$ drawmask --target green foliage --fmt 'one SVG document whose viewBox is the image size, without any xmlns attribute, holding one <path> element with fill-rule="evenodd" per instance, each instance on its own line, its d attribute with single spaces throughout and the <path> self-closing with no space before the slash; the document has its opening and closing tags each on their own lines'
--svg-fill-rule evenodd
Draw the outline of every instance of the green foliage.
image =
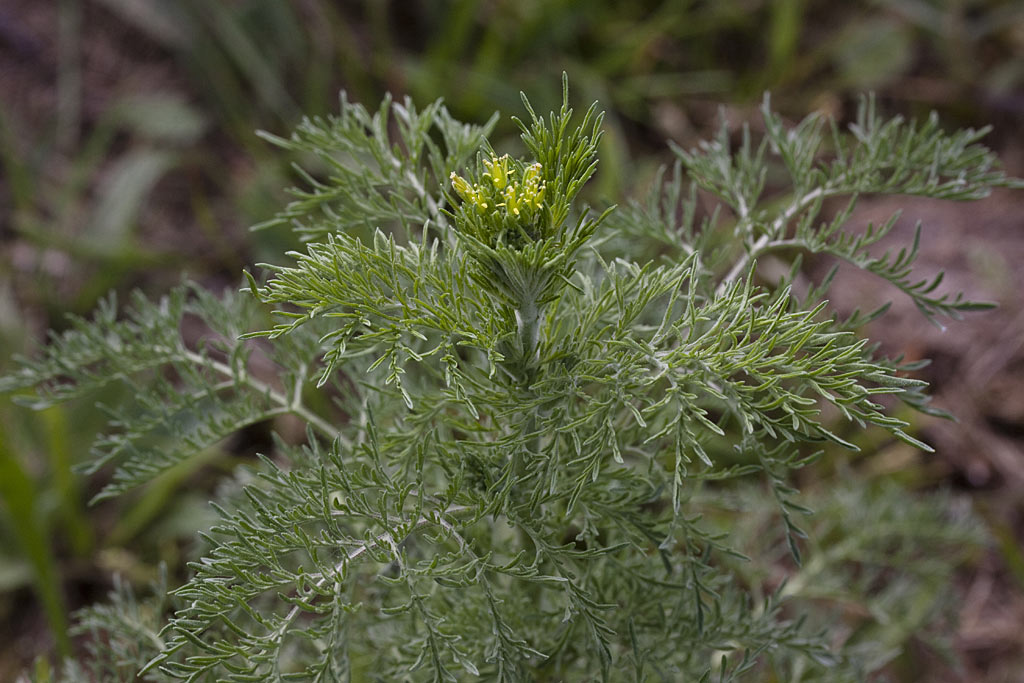
<svg viewBox="0 0 1024 683">
<path fill-rule="evenodd" d="M 263 138 L 293 152 L 307 154 L 332 174 L 323 182 L 314 179 L 308 171 L 298 170 L 309 185 L 309 190 L 293 190 L 296 199 L 277 217 L 256 227 L 263 228 L 292 222 L 303 237 L 311 239 L 343 230 L 348 231 L 385 226 L 391 229 L 402 228 L 406 234 L 432 220 L 438 221 L 444 204 L 439 189 L 453 171 L 475 154 L 494 125 L 496 116 L 482 127 L 456 122 L 438 100 L 419 113 L 409 99 L 403 104 L 392 103 L 388 96 L 372 116 L 361 105 L 349 103 L 342 93 L 340 116 L 304 120 L 289 140 L 264 133 Z M 391 133 L 392 118 L 398 134 Z M 433 140 L 435 135 L 440 137 L 442 145 Z"/>
<path fill-rule="evenodd" d="M 920 238 L 898 252 L 873 256 L 868 249 L 886 236 L 895 224 L 898 214 L 885 224 L 852 234 L 843 230 L 861 194 L 894 194 L 969 201 L 987 196 L 993 186 L 1022 184 L 1005 179 L 992 152 L 977 142 L 988 130 L 944 133 L 934 113 L 924 125 L 895 118 L 884 122 L 877 112 L 873 97 L 862 101 L 848 138 L 841 135 L 835 124 L 813 114 L 789 131 L 778 116 L 771 112 L 767 97 L 762 108 L 767 134 L 755 148 L 746 129 L 739 151 L 731 152 L 724 126 L 717 140 L 702 145 L 699 154 L 676 150 L 696 184 L 720 198 L 737 216 L 745 256 L 734 264 L 725 280 L 736 278 L 750 261 L 779 249 L 802 249 L 812 253 L 826 253 L 845 260 L 886 279 L 913 299 L 918 308 L 934 323 L 937 315 L 956 317 L 959 312 L 990 306 L 962 300 L 960 295 L 931 296 L 942 281 L 942 276 L 915 281 L 910 277 Z M 793 197 L 783 210 L 758 211 L 756 207 L 764 189 L 765 169 L 764 158 L 769 149 L 781 159 L 792 185 Z M 824 200 L 835 197 L 849 197 L 847 207 L 824 225 L 821 218 Z M 820 161 L 827 141 L 830 161 Z"/>
<path fill-rule="evenodd" d="M 792 473 L 837 448 L 856 450 L 835 428 L 840 420 L 928 449 L 881 402 L 888 396 L 922 408 L 923 386 L 827 310 L 825 281 L 808 294 L 793 292 L 798 262 L 781 282 L 759 282 L 753 261 L 781 249 L 829 253 L 884 276 L 932 318 L 978 307 L 910 279 L 914 250 L 875 258 L 868 250 L 887 229 L 849 227 L 850 210 L 822 219 L 825 197 L 887 192 L 970 200 L 1013 181 L 1000 174 L 975 133 L 946 134 L 934 123 L 882 122 L 868 100 L 849 135 L 815 116 L 788 130 L 765 106 L 766 136 L 756 143 L 748 131 L 735 150 L 725 133 L 696 151 L 681 151 L 673 176 L 645 202 L 598 214 L 578 205 L 575 197 L 596 167 L 601 118 L 593 106 L 576 122 L 565 91 L 562 108 L 543 119 L 527 102 L 522 138 L 531 159 L 499 156 L 485 139 L 488 130 L 457 123 L 436 103 L 422 111 L 386 100 L 375 115 L 344 101 L 340 118 L 306 120 L 292 139 L 268 138 L 319 163 L 300 173 L 308 186 L 272 223 L 292 223 L 309 242 L 288 266 L 269 266 L 269 279 L 220 298 L 188 285 L 153 304 L 137 296 L 122 317 L 111 298 L 91 321 L 79 320 L 0 383 L 0 390 L 39 389 L 29 405 L 47 406 L 119 381 L 133 389 L 130 403 L 111 407 L 111 431 L 96 444 L 87 472 L 114 468 L 103 498 L 142 484 L 244 428 L 288 414 L 307 424 L 304 444 L 278 443 L 213 496 L 220 520 L 208 530 L 187 582 L 173 590 L 173 612 L 157 634 L 162 606 L 143 613 L 125 589 L 83 618 L 102 644 L 78 668 L 110 680 L 137 666 L 152 680 L 503 680 L 858 680 L 877 672 L 939 613 L 953 558 L 979 540 L 970 516 L 949 522 L 944 505 L 907 502 L 903 493 L 838 485 L 806 531 L 797 522 L 808 513 Z M 780 205 L 762 197 L 769 167 L 789 174 L 789 197 Z M 705 216 L 696 207 L 696 187 L 713 193 L 724 207 Z M 874 622 L 843 612 L 847 601 L 872 605 Z M 858 636 L 841 640 L 835 623 L 861 620 Z M 745 535 L 744 519 L 771 520 L 770 526 Z M 694 185 L 683 190 L 683 167 Z"/>
<path fill-rule="evenodd" d="M 303 416 L 330 437 L 337 432 L 304 409 L 299 393 L 319 349 L 301 336 L 275 349 L 270 359 L 282 365 L 283 392 L 255 378 L 249 368 L 252 348 L 238 341 L 241 334 L 255 325 L 261 314 L 251 298 L 232 293 L 220 298 L 195 286 L 181 286 L 155 304 L 137 293 L 121 319 L 113 295 L 102 302 L 91 321 L 73 317 L 68 331 L 51 337 L 46 353 L 38 359 L 21 359 L 21 368 L 0 380 L 0 391 L 8 392 L 29 387 L 38 389 L 35 395 L 17 397 L 20 403 L 38 409 L 90 394 L 111 383 L 123 383 L 130 391 L 132 400 L 106 407 L 112 429 L 95 442 L 82 471 L 89 475 L 114 462 L 118 464 L 113 479 L 95 499 L 100 500 L 138 486 L 249 425 L 290 413 Z M 179 328 L 188 315 L 197 318 L 209 331 L 189 349 Z"/>
</svg>

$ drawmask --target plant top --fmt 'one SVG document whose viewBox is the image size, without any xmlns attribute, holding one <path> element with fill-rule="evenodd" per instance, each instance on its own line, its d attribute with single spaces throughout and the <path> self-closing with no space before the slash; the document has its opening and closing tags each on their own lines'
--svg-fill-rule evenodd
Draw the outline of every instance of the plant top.
<svg viewBox="0 0 1024 683">
<path fill-rule="evenodd" d="M 576 120 L 566 85 L 560 110 L 539 117 L 524 96 L 523 160 L 492 149 L 489 127 L 459 123 L 437 101 L 424 109 L 386 99 L 375 114 L 342 98 L 339 116 L 304 121 L 290 138 L 264 137 L 301 157 L 303 186 L 270 226 L 290 225 L 308 244 L 241 291 L 217 296 L 189 284 L 154 302 L 136 294 L 122 311 L 110 297 L 90 320 L 78 319 L 0 384 L 37 408 L 120 384 L 122 400 L 109 404 L 110 428 L 93 446 L 86 473 L 113 472 L 97 500 L 124 494 L 202 457 L 242 429 L 289 415 L 306 425 L 305 443 L 285 443 L 221 475 L 209 492 L 221 520 L 203 533 L 186 581 L 149 611 L 122 585 L 110 605 L 85 611 L 81 628 L 94 634 L 92 655 L 67 665 L 67 676 L 200 681 L 719 680 L 855 681 L 882 670 L 913 636 L 933 628 L 953 568 L 978 539 L 976 524 L 941 500 L 915 500 L 895 487 L 834 481 L 814 518 L 793 483 L 795 470 L 857 450 L 866 427 L 924 450 L 906 409 L 929 412 L 924 383 L 906 374 L 920 366 L 884 356 L 858 331 L 886 308 L 841 319 L 826 305 L 833 274 L 808 285 L 801 274 L 801 255 L 819 254 L 869 270 L 912 299 L 930 321 L 987 306 L 940 290 L 941 276 L 912 273 L 922 229 L 911 245 L 877 252 L 896 222 L 859 226 L 850 219 L 859 196 L 886 193 L 969 200 L 1020 182 L 1004 177 L 977 131 L 944 132 L 933 117 L 923 124 L 881 118 L 868 98 L 848 132 L 819 115 L 789 127 L 764 102 L 764 136 L 720 134 L 660 172 L 648 198 L 594 213 L 578 197 L 596 170 L 602 119 L 594 105 Z M 180 324 L 187 315 L 207 326 L 202 340 L 185 341 Z M 765 193 L 769 169 L 788 180 L 783 195 Z M 835 216 L 823 211 L 826 198 L 847 200 Z M 774 262 L 772 279 L 759 277 L 755 262 Z M 704 212 L 699 191 L 719 204 Z"/>
</svg>

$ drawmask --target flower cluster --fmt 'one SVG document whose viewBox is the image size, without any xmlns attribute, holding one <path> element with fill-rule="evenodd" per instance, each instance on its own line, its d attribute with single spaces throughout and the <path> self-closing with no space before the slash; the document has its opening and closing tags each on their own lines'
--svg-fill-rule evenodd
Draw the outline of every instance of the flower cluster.
<svg viewBox="0 0 1024 683">
<path fill-rule="evenodd" d="M 486 170 L 482 175 L 481 184 L 472 184 L 464 178 L 452 172 L 450 177 L 453 189 L 466 203 L 474 206 L 479 214 L 484 214 L 489 211 L 517 218 L 525 212 L 531 214 L 541 208 L 545 193 L 545 184 L 541 179 L 542 166 L 538 161 L 521 169 L 509 159 L 508 155 L 482 160 Z M 515 179 L 518 174 L 522 179 Z"/>
</svg>

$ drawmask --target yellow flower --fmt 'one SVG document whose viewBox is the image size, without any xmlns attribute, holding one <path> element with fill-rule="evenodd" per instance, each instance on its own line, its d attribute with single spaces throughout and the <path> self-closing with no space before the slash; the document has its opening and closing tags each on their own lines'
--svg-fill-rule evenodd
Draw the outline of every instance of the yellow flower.
<svg viewBox="0 0 1024 683">
<path fill-rule="evenodd" d="M 523 184 L 523 201 L 534 210 L 539 209 L 542 203 L 545 189 L 545 185 L 541 180 L 541 166 L 540 162 L 536 162 L 525 169 Z"/>
<path fill-rule="evenodd" d="M 540 173 L 542 166 L 538 161 L 525 168 L 523 184 L 528 188 L 531 187 L 539 187 L 540 179 Z"/>
<path fill-rule="evenodd" d="M 487 171 L 484 175 L 490 178 L 496 190 L 503 190 L 508 183 L 509 179 L 509 168 L 508 170 L 509 158 L 507 154 L 501 157 L 483 161 Z"/>
<path fill-rule="evenodd" d="M 467 203 L 472 204 L 477 208 L 478 212 L 483 213 L 489 206 L 484 197 L 480 191 L 478 186 L 471 186 L 467 180 L 452 172 L 450 178 L 453 188 L 460 197 Z"/>
<path fill-rule="evenodd" d="M 453 188 L 456 192 L 464 201 L 471 202 L 475 201 L 475 194 L 476 194 L 468 182 L 463 178 L 452 172 L 450 178 Z"/>
<path fill-rule="evenodd" d="M 514 214 L 516 216 L 520 216 L 519 203 L 519 199 L 516 194 L 516 190 L 518 187 L 518 183 L 514 183 L 505 189 L 504 198 L 504 205 L 507 211 Z"/>
<path fill-rule="evenodd" d="M 452 172 L 450 178 L 454 191 L 468 204 L 472 204 L 481 215 L 491 207 L 488 197 L 496 203 L 495 209 L 504 208 L 507 215 L 519 217 L 524 210 L 536 211 L 542 207 L 546 184 L 542 183 L 541 164 L 536 162 L 526 167 L 523 172 L 521 182 L 515 180 L 515 170 L 510 168 L 510 161 L 508 155 L 482 160 L 487 171 L 482 175 L 491 181 L 483 186 L 472 185 L 464 178 Z"/>
</svg>

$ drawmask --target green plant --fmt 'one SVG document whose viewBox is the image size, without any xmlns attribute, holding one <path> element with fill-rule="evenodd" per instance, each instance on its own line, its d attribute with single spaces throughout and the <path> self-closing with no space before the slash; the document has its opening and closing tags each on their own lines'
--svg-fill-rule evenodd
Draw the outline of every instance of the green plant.
<svg viewBox="0 0 1024 683">
<path fill-rule="evenodd" d="M 803 507 L 792 473 L 818 459 L 829 445 L 856 450 L 833 426 L 842 419 L 928 450 L 881 401 L 891 399 L 928 412 L 923 383 L 904 375 L 913 366 L 880 356 L 855 330 L 885 310 L 839 320 L 823 300 L 832 277 L 801 294 L 793 290 L 802 252 L 829 254 L 876 273 L 912 299 L 931 321 L 985 306 L 935 292 L 941 281 L 911 278 L 916 245 L 880 256 L 870 251 L 894 226 L 847 226 L 857 197 L 870 192 L 975 200 L 997 186 L 1021 186 L 1001 173 L 977 130 L 947 134 L 934 122 L 883 121 L 867 99 L 848 135 L 816 115 L 789 129 L 764 103 L 765 135 L 756 143 L 748 130 L 735 147 L 725 132 L 696 151 L 682 151 L 672 176 L 661 176 L 648 201 L 595 213 L 574 201 L 596 169 L 602 119 L 593 105 L 576 124 L 566 89 L 561 110 L 541 118 L 524 98 L 523 159 L 493 151 L 485 127 L 457 123 L 438 102 L 422 110 L 388 100 L 373 114 L 343 99 L 340 116 L 305 121 L 289 139 L 269 138 L 299 155 L 305 186 L 274 223 L 289 223 L 309 242 L 289 266 L 268 266 L 269 277 L 219 297 L 187 284 L 154 303 L 137 295 L 123 311 L 109 298 L 91 320 L 80 319 L 0 383 L 30 406 L 44 407 L 123 382 L 132 400 L 111 407 L 111 429 L 93 448 L 87 472 L 113 471 L 100 500 L 148 483 L 250 425 L 291 415 L 306 426 L 301 444 L 278 438 L 272 451 L 227 475 L 210 494 L 222 519 L 206 532 L 185 584 L 142 603 L 122 584 L 108 605 L 79 615 L 92 652 L 65 667 L 68 679 L 121 680 L 138 670 L 152 680 L 739 680 L 857 680 L 884 667 L 914 637 L 932 635 L 952 569 L 981 535 L 971 516 L 940 499 L 915 501 L 893 487 L 839 476 L 813 528 L 809 561 L 800 567 Z M 790 255 L 789 273 L 771 283 L 757 278 L 756 259 Z M 789 191 L 778 199 L 763 196 L 768 169 L 785 171 Z M 721 209 L 704 216 L 697 209 L 700 190 L 717 197 Z M 824 201 L 847 197 L 846 208 L 825 218 Z M 187 338 L 182 320 L 204 323 L 201 339 Z"/>
</svg>

